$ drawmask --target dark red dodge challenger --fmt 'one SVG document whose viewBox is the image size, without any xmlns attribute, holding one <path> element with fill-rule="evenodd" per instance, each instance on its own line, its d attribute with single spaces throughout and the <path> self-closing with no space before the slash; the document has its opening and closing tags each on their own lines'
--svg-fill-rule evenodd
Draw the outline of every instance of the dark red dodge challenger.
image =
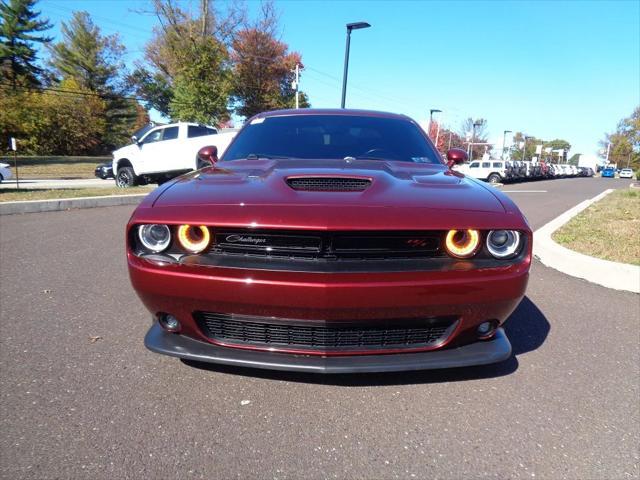
<svg viewBox="0 0 640 480">
<path fill-rule="evenodd" d="M 134 212 L 127 227 L 127 254 L 131 283 L 155 320 L 144 341 L 151 351 L 192 360 L 262 368 L 333 373 L 445 368 L 485 364 L 506 360 L 512 348 L 501 326 L 524 296 L 531 260 L 532 234 L 525 218 L 510 199 L 492 187 L 452 171 L 450 166 L 467 158 L 464 151 L 452 149 L 445 164 L 421 128 L 406 116 L 369 111 L 308 109 L 262 113 L 249 120 L 219 160 L 214 146 L 201 151 L 213 165 L 169 181 L 150 194 Z"/>
</svg>

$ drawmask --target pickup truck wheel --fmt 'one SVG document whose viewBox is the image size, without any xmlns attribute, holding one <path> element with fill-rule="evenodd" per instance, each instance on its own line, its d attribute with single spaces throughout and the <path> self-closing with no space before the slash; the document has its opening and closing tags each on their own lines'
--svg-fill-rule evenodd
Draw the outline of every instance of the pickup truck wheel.
<svg viewBox="0 0 640 480">
<path fill-rule="evenodd" d="M 136 177 L 134 171 L 131 167 L 123 167 L 118 170 L 116 177 L 116 183 L 117 187 L 123 188 L 127 188 L 132 187 L 136 185 Z"/>
<path fill-rule="evenodd" d="M 490 175 L 489 174 L 488 181 L 491 184 L 495 184 L 499 183 L 501 179 L 499 175 L 494 173 Z"/>
</svg>

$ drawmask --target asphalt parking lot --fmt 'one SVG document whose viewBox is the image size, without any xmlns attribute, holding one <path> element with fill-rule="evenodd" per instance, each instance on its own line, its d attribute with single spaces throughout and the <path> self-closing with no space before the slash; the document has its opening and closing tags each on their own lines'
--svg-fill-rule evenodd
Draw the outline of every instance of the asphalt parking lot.
<svg viewBox="0 0 640 480">
<path fill-rule="evenodd" d="M 124 255 L 124 226 L 134 207 L 128 206 L 0 217 L 0 433 L 0 477 L 11 478 L 474 478 L 623 479 L 640 477 L 640 296 L 611 290 L 564 275 L 535 262 L 527 296 L 505 326 L 515 354 L 509 361 L 493 366 L 441 371 L 367 375 L 316 376 L 190 364 L 148 352 L 141 343 L 151 319 L 129 285 Z M 577 178 L 508 185 L 503 187 L 526 214 L 534 230 L 581 201 L 610 188 L 628 188 L 629 180 Z"/>
</svg>

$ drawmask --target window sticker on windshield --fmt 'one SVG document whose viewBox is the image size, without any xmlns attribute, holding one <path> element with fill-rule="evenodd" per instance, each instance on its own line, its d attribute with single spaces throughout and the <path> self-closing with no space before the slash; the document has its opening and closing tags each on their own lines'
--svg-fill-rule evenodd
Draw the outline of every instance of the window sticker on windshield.
<svg viewBox="0 0 640 480">
<path fill-rule="evenodd" d="M 264 117 L 260 117 L 262 118 L 257 118 L 251 121 L 250 125 L 260 124 L 264 122 L 266 118 Z"/>
<path fill-rule="evenodd" d="M 430 158 L 428 157 L 411 157 L 412 161 L 416 163 L 431 163 Z"/>
</svg>

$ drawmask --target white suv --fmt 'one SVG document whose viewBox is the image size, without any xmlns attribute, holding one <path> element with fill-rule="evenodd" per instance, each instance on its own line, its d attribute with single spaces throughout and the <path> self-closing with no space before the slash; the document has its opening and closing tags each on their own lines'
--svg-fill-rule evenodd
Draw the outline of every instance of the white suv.
<svg viewBox="0 0 640 480">
<path fill-rule="evenodd" d="M 205 165 L 198 165 L 197 153 L 203 146 L 216 146 L 218 150 L 218 156 L 222 154 L 235 135 L 235 131 L 220 133 L 213 127 L 190 123 L 181 123 L 144 127 L 131 138 L 133 143 L 113 152 L 112 164 L 116 185 L 123 188 L 154 182 L 159 184 L 183 173 L 201 168 Z"/>
<path fill-rule="evenodd" d="M 629 179 L 633 178 L 633 170 L 630 168 L 625 168 L 620 171 L 619 178 L 629 178 Z"/>
<path fill-rule="evenodd" d="M 499 160 L 489 160 L 485 161 L 481 160 L 474 160 L 469 164 L 465 164 L 454 167 L 454 169 L 466 175 L 479 179 L 484 180 L 492 184 L 502 183 L 508 176 L 507 173 L 507 167 L 506 162 Z"/>
</svg>

